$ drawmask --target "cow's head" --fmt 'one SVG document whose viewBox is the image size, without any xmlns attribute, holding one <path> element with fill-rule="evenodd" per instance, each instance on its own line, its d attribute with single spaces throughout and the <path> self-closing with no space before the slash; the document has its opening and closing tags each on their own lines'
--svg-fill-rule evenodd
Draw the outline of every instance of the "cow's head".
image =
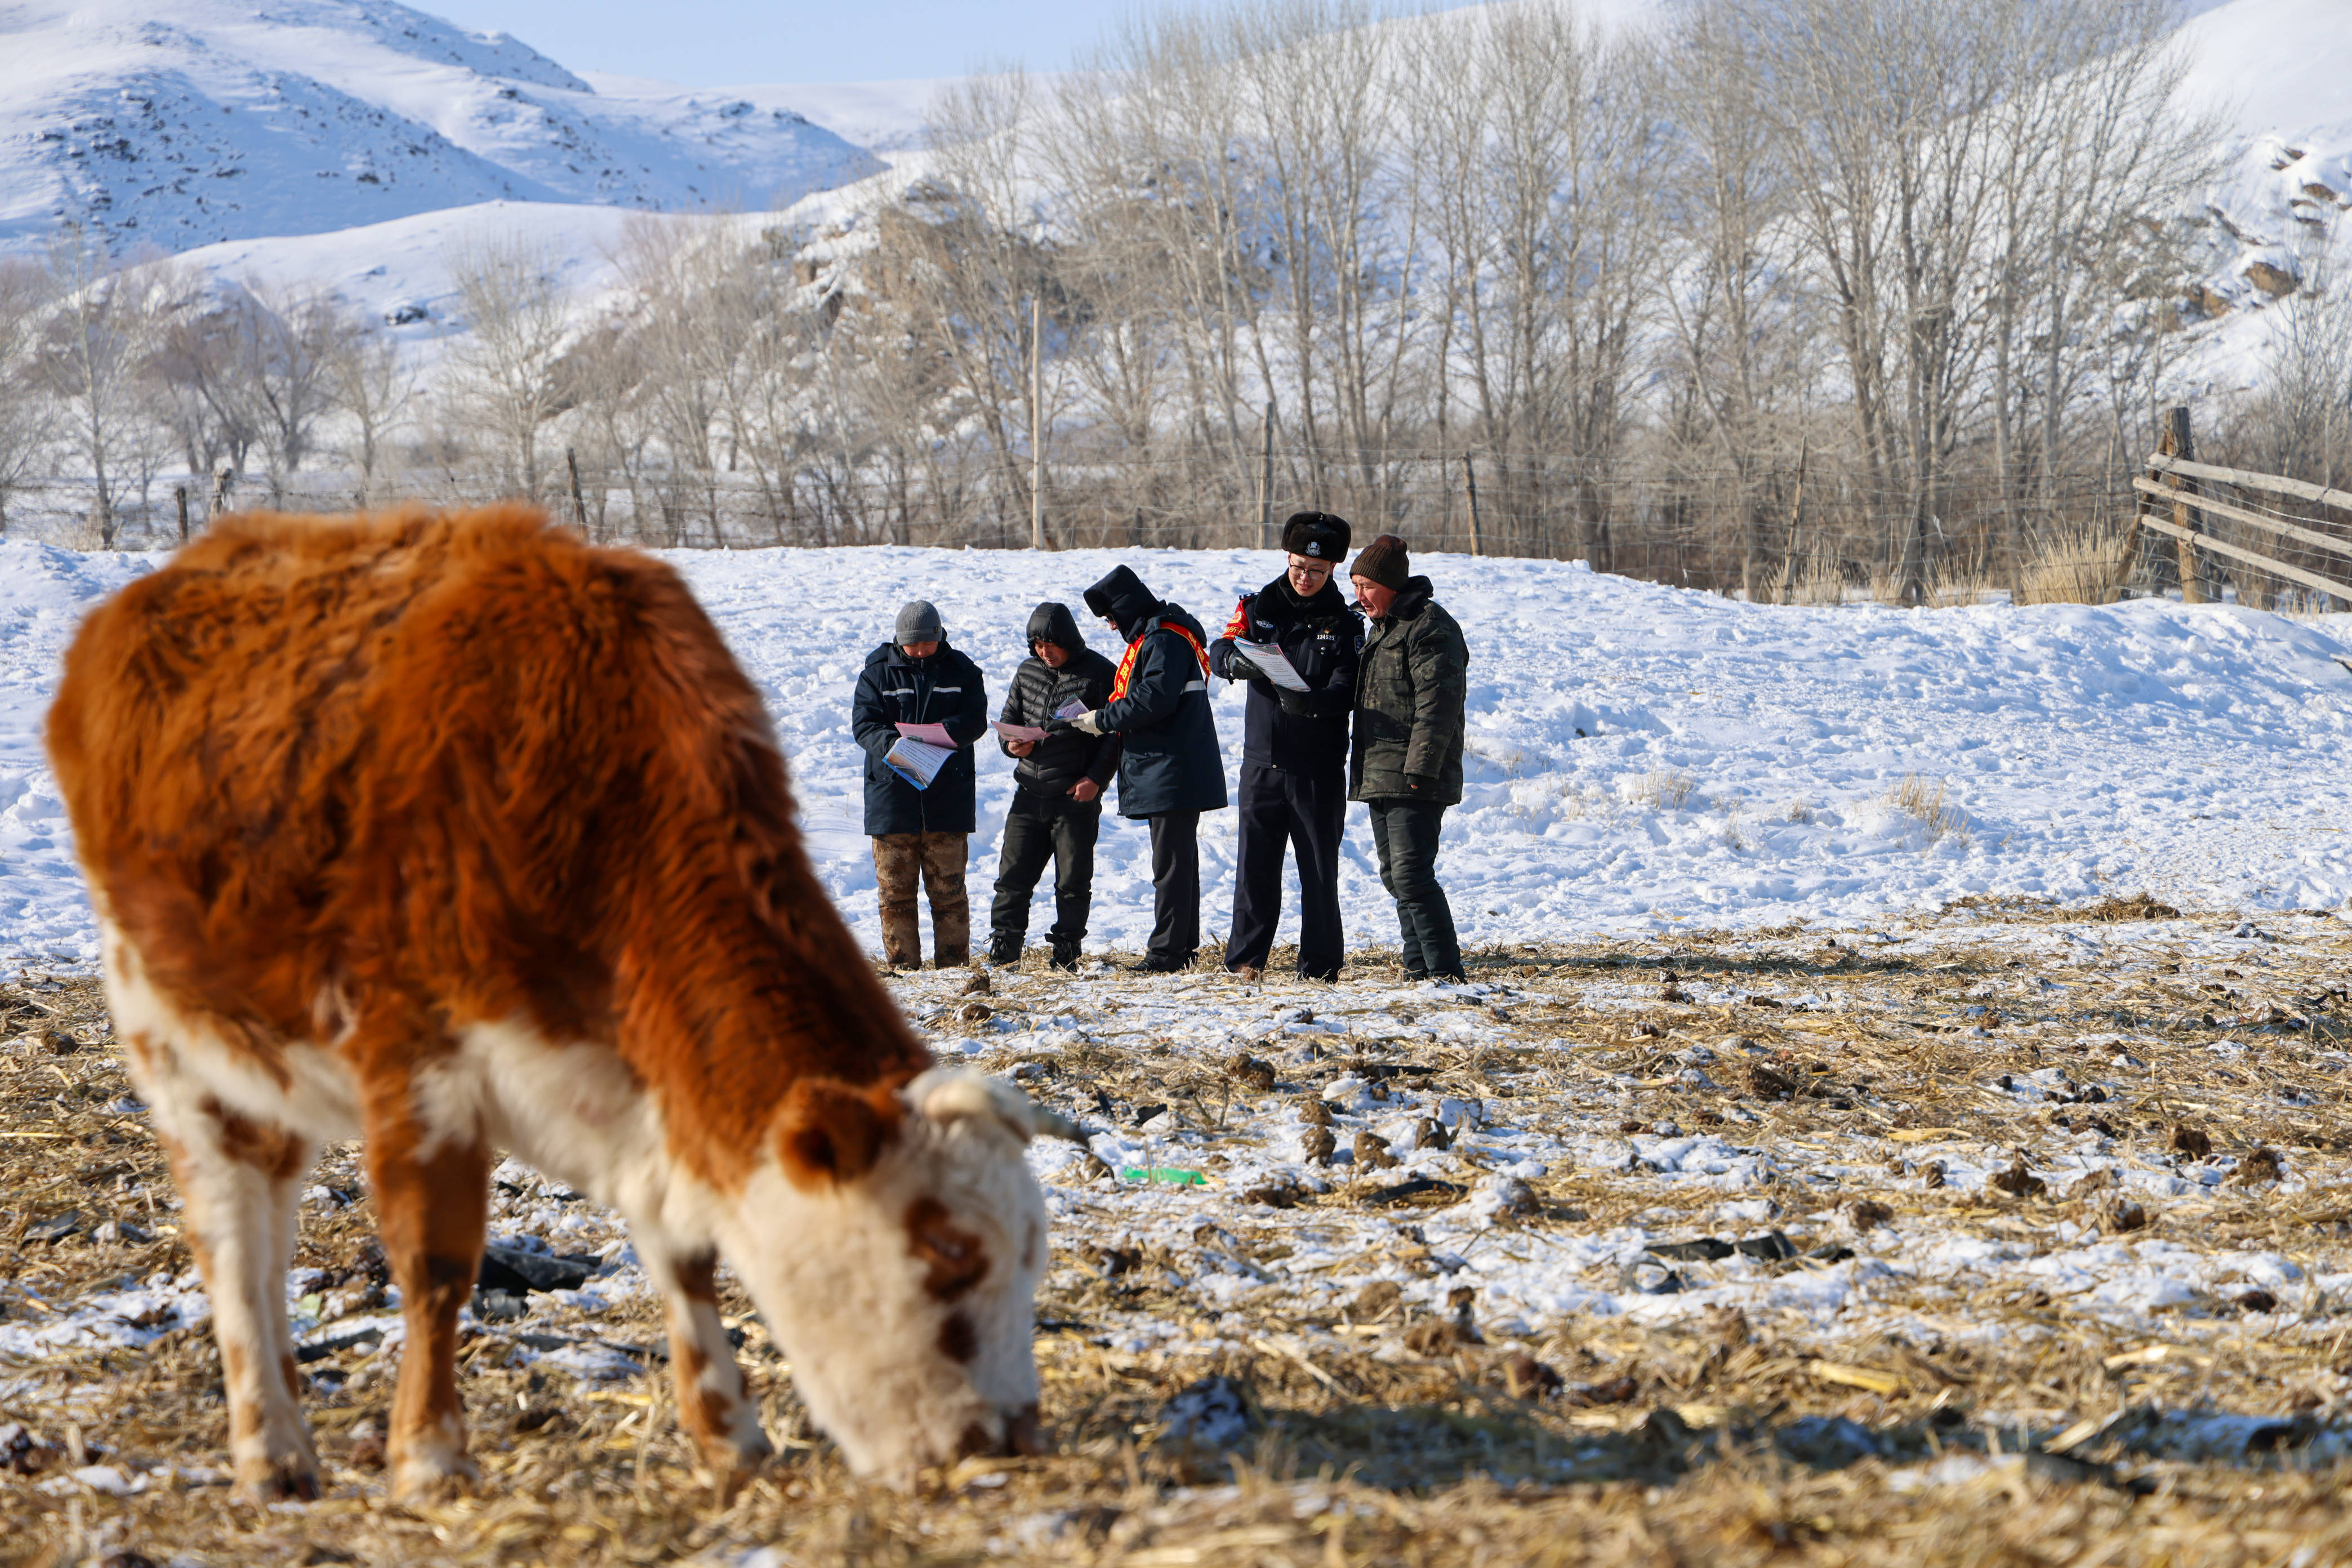
<svg viewBox="0 0 2352 1568">
<path fill-rule="evenodd" d="M 934 1068 L 896 1089 L 818 1079 L 797 1083 L 772 1131 L 776 1157 L 745 1190 L 729 1249 L 766 1321 L 791 1359 L 796 1385 L 816 1422 L 838 1443 L 855 1471 L 905 1487 L 921 1466 L 950 1463 L 965 1455 L 1036 1451 L 1038 1382 L 1032 1345 L 1034 1289 L 1048 1257 L 1044 1197 L 1023 1156 L 1031 1137 L 1070 1126 L 1005 1083 L 967 1071 Z"/>
</svg>

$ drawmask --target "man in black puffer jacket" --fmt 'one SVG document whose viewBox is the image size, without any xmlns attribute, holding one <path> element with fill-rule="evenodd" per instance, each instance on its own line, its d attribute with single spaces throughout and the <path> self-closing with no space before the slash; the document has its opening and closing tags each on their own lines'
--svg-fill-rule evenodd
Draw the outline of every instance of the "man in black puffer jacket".
<svg viewBox="0 0 2352 1568">
<path fill-rule="evenodd" d="M 865 830 L 873 839 L 886 960 L 895 969 L 920 968 L 920 949 L 916 899 L 918 876 L 928 889 L 932 916 L 935 968 L 964 965 L 969 957 L 970 917 L 965 875 L 969 837 L 976 826 L 974 742 L 988 731 L 984 681 L 978 666 L 946 642 L 937 609 L 919 599 L 901 607 L 892 640 L 872 650 L 856 684 L 852 703 L 852 735 L 866 752 Z M 928 787 L 919 787 L 884 759 L 901 736 L 899 724 L 942 724 L 955 749 Z"/>
<path fill-rule="evenodd" d="M 1364 628 L 1331 578 L 1347 552 L 1351 530 L 1344 519 L 1316 510 L 1293 514 L 1282 531 L 1286 571 L 1241 601 L 1210 654 L 1213 673 L 1248 683 L 1233 922 L 1224 955 L 1226 968 L 1249 982 L 1260 978 L 1273 944 L 1281 908 L 1281 878 L 1286 843 L 1295 847 L 1300 887 L 1299 974 L 1306 979 L 1336 981 L 1343 960 L 1344 936 L 1337 880 L 1346 808 L 1349 724 Z M 1276 646 L 1310 689 L 1301 692 L 1278 687 L 1235 641 Z"/>
<path fill-rule="evenodd" d="M 1155 925 L 1140 971 L 1166 973 L 1189 965 L 1199 943 L 1198 816 L 1203 811 L 1223 809 L 1228 803 L 1222 760 L 1207 691 L 1207 655 L 1202 627 L 1181 608 L 1158 600 L 1129 568 L 1119 566 L 1086 592 L 1089 611 L 1115 626 L 1127 645 L 1106 704 L 1072 722 L 1088 734 L 1118 736 L 1122 744 L 1118 767 L 1120 816 L 1150 821 L 1155 889 Z"/>
<path fill-rule="evenodd" d="M 1121 747 L 1117 736 L 1094 736 L 1066 727 L 1034 742 L 999 737 L 1003 752 L 1017 759 L 1014 797 L 1007 816 L 992 916 L 991 963 L 1017 963 L 1029 921 L 1032 896 L 1048 858 L 1055 862 L 1056 921 L 1049 934 L 1054 967 L 1075 969 L 1088 920 L 1095 847 L 1100 824 L 1100 795 L 1117 765 Z M 1108 659 L 1086 647 L 1072 614 L 1065 605 L 1051 602 L 1036 605 L 1026 626 L 1032 654 L 1017 669 L 1000 721 L 1005 724 L 1041 728 L 1075 704 L 1075 712 L 1096 710 L 1108 701 L 1116 669 Z"/>
</svg>

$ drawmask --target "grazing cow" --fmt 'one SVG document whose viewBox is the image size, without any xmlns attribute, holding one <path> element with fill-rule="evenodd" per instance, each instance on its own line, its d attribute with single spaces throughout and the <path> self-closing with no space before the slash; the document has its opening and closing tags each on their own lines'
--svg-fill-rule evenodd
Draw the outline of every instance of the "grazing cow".
<svg viewBox="0 0 2352 1568">
<path fill-rule="evenodd" d="M 517 504 L 461 515 L 231 518 L 93 611 L 69 650 L 47 734 L 99 917 L 116 1033 L 185 1199 L 185 1231 L 213 1300 L 238 1488 L 248 1496 L 316 1495 L 317 1462 L 301 1411 L 284 1290 L 304 1172 L 321 1141 L 361 1136 L 407 1334 L 387 1440 L 393 1492 L 415 1497 L 470 1476 L 454 1364 L 458 1314 L 477 1280 L 496 1147 L 620 1210 L 666 1305 L 680 1418 L 713 1468 L 732 1468 L 770 1452 L 718 1313 L 714 1272 L 723 1253 L 792 1361 L 802 1396 L 857 1471 L 905 1485 L 919 1467 L 976 1451 L 1035 1450 L 1033 1292 L 1045 1257 L 1045 1211 L 1023 1144 L 1069 1125 L 999 1082 L 933 1068 L 814 877 L 795 828 L 782 758 L 758 697 L 677 574 L 646 554 L 594 548 Z"/>
</svg>

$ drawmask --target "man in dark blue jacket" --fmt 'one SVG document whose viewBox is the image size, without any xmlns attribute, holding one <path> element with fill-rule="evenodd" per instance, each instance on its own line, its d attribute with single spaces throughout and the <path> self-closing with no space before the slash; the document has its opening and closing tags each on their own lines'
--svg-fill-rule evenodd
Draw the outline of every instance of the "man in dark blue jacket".
<svg viewBox="0 0 2352 1568">
<path fill-rule="evenodd" d="M 1345 941 L 1337 883 L 1346 810 L 1349 715 L 1353 703 L 1363 624 L 1332 581 L 1335 567 L 1346 556 L 1351 531 L 1344 519 L 1317 510 L 1294 513 L 1283 529 L 1286 571 L 1257 592 L 1244 595 L 1209 657 L 1213 674 L 1248 683 L 1236 851 L 1236 887 L 1224 965 L 1247 982 L 1260 978 L 1273 944 L 1281 910 L 1281 878 L 1286 843 L 1295 850 L 1300 886 L 1299 975 L 1311 980 L 1337 980 Z M 1300 692 L 1276 684 L 1236 642 L 1274 646 L 1308 689 Z"/>
<path fill-rule="evenodd" d="M 853 736 L 866 752 L 865 830 L 873 838 L 885 955 L 893 969 L 920 968 L 920 946 L 916 901 L 918 876 L 929 895 L 937 969 L 964 965 L 969 958 L 970 914 L 965 878 L 969 835 L 976 828 L 974 742 L 989 731 L 983 676 L 976 664 L 947 644 L 937 608 L 918 599 L 898 611 L 893 639 L 872 651 L 856 683 L 852 708 Z M 903 736 L 899 725 L 941 724 L 953 744 L 952 752 L 926 787 L 885 759 Z"/>
<path fill-rule="evenodd" d="M 1164 973 L 1187 967 L 1199 946 L 1198 816 L 1203 811 L 1223 809 L 1228 803 L 1221 754 L 1207 691 L 1208 656 L 1201 624 L 1179 607 L 1158 600 L 1130 569 L 1120 565 L 1086 592 L 1089 611 L 1116 627 L 1128 647 L 1115 675 L 1108 702 L 1073 721 L 1086 733 L 1119 736 L 1119 814 L 1150 821 L 1155 889 L 1155 925 L 1140 971 Z"/>
<path fill-rule="evenodd" d="M 1055 865 L 1055 922 L 1048 934 L 1054 968 L 1075 969 L 1088 921 L 1094 858 L 1101 815 L 1100 795 L 1117 766 L 1121 745 L 1116 737 L 1090 735 L 1066 726 L 1033 742 L 1000 737 L 1003 751 L 1017 760 L 1014 795 L 1005 824 L 991 921 L 990 962 L 1000 964 L 1017 963 L 1028 925 L 1032 896 L 1048 858 Z M 1106 703 L 1117 672 L 1107 658 L 1087 648 L 1068 607 L 1050 601 L 1034 607 L 1026 628 L 1032 652 L 1016 671 L 1000 720 L 1007 724 L 1040 729 L 1067 710 L 1090 710 Z"/>
</svg>

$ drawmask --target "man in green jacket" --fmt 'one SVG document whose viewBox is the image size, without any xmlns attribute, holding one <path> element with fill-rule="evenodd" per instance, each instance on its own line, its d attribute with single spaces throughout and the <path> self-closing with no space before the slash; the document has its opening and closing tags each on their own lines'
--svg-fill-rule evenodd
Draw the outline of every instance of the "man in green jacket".
<svg viewBox="0 0 2352 1568">
<path fill-rule="evenodd" d="M 1460 946 L 1448 901 L 1434 875 L 1444 810 L 1462 798 L 1467 655 L 1464 637 L 1455 620 L 1433 601 L 1428 578 L 1410 575 L 1407 546 L 1395 535 L 1381 535 L 1360 551 L 1349 569 L 1359 603 L 1371 622 L 1358 669 L 1349 798 L 1367 804 L 1383 885 L 1397 903 L 1405 976 L 1458 983 L 1465 978 Z"/>
</svg>

